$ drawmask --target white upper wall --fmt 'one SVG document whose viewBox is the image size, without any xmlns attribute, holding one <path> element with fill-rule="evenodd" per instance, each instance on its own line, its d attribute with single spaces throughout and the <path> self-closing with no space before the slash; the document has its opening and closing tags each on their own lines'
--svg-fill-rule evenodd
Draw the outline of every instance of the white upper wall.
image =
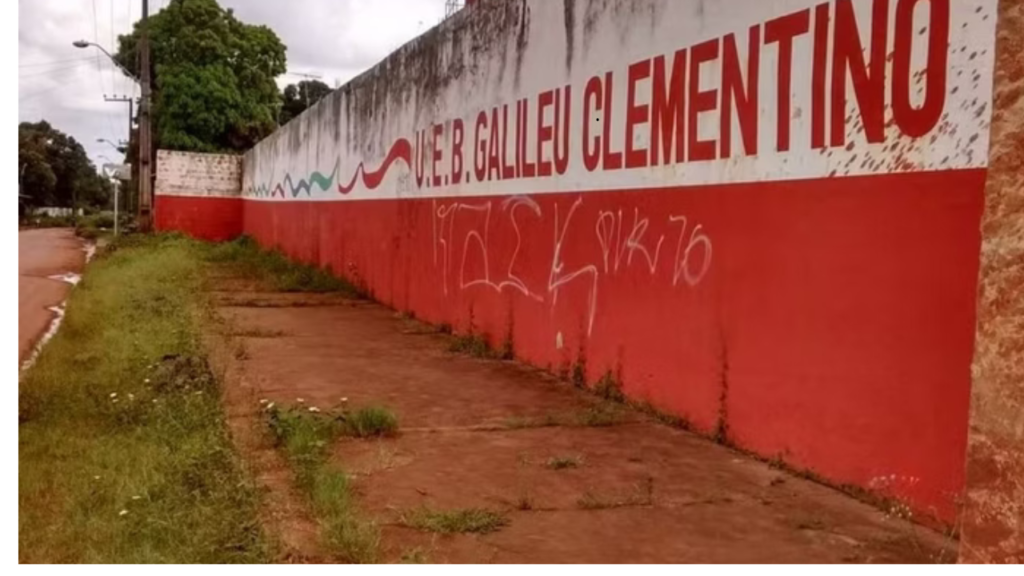
<svg viewBox="0 0 1024 576">
<path fill-rule="evenodd" d="M 241 156 L 232 155 L 205 154 L 162 150 L 158 150 L 156 161 L 156 178 L 155 195 L 189 196 L 238 197 L 241 193 Z"/>
<path fill-rule="evenodd" d="M 324 200 L 501 195 L 718 184 L 987 167 L 997 0 L 834 0 L 819 8 L 820 0 L 567 0 L 490 0 L 468 9 L 407 45 L 373 69 L 339 89 L 246 154 L 242 189 L 247 197 L 264 200 Z M 673 63 L 681 65 L 673 83 Z M 669 101 L 675 86 L 680 100 Z M 681 109 L 680 123 L 670 114 Z"/>
</svg>

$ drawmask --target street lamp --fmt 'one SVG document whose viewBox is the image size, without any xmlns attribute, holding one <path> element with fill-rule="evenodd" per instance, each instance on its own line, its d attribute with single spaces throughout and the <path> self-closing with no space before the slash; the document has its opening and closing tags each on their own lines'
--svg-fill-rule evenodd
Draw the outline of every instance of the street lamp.
<svg viewBox="0 0 1024 576">
<path fill-rule="evenodd" d="M 114 143 L 107 139 L 103 138 L 98 138 L 97 141 L 99 143 L 106 143 L 111 146 L 120 153 L 123 153 L 122 148 L 125 144 L 120 145 L 120 146 Z"/>
<path fill-rule="evenodd" d="M 100 45 L 96 43 L 83 40 L 77 40 L 72 43 L 75 47 L 83 49 L 87 48 L 91 46 L 95 47 L 101 51 L 125 74 L 137 83 L 141 81 L 137 77 L 117 62 L 113 55 L 112 55 L 104 48 Z"/>
</svg>

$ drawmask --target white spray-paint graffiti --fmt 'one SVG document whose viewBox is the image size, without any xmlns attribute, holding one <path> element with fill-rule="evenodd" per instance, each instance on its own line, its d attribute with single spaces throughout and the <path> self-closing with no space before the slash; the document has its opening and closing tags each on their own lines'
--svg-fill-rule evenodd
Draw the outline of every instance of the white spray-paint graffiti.
<svg viewBox="0 0 1024 576">
<path fill-rule="evenodd" d="M 511 290 L 539 303 L 548 303 L 554 310 L 562 288 L 578 280 L 588 282 L 587 333 L 592 335 L 598 310 L 600 280 L 633 270 L 645 271 L 653 278 L 659 274 L 667 233 L 655 234 L 651 232 L 651 221 L 636 206 L 630 219 L 627 210 L 600 211 L 594 222 L 596 258 L 569 267 L 565 255 L 567 243 L 580 241 L 578 211 L 585 201 L 581 194 L 568 208 L 555 202 L 548 278 L 543 288 L 532 287 L 518 269 L 525 239 L 537 238 L 536 226 L 544 226 L 545 215 L 540 204 L 529 196 L 517 195 L 500 200 L 500 213 L 507 217 L 491 222 L 496 213 L 493 201 L 440 203 L 436 198 L 432 206 L 433 254 L 435 267 L 441 271 L 443 292 L 447 297 L 454 289 L 461 291 L 482 287 L 501 293 Z M 673 214 L 666 219 L 665 225 L 678 230 L 675 256 L 671 263 L 671 284 L 676 288 L 682 282 L 691 288 L 698 286 L 711 270 L 713 245 L 702 224 L 691 225 L 690 218 Z M 497 263 L 492 252 L 492 225 L 500 231 L 504 226 L 514 235 L 515 243 L 507 262 Z M 473 260 L 480 263 L 479 271 L 471 273 L 466 265 Z"/>
</svg>

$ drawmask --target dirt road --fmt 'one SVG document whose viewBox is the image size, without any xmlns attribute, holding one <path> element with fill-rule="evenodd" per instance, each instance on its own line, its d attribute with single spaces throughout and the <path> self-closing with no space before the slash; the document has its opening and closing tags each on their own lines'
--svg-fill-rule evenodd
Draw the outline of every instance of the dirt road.
<svg viewBox="0 0 1024 576">
<path fill-rule="evenodd" d="M 46 330 L 55 313 L 48 309 L 64 301 L 72 287 L 67 282 L 49 277 L 71 272 L 80 273 L 84 267 L 85 257 L 82 241 L 77 238 L 72 229 L 39 229 L 19 231 L 19 365 L 27 359 L 35 343 Z"/>
<path fill-rule="evenodd" d="M 452 337 L 372 303 L 319 296 L 246 291 L 246 286 L 224 280 L 215 296 L 227 333 L 226 400 L 235 437 L 247 435 L 241 422 L 264 427 L 259 401 L 328 408 L 345 398 L 352 406 L 388 405 L 400 417 L 400 437 L 381 441 L 340 441 L 331 460 L 353 479 L 362 511 L 382 526 L 385 559 L 394 560 L 415 549 L 433 562 L 475 563 L 484 562 L 926 562 L 955 560 L 955 541 L 833 491 L 626 408 L 613 419 L 592 416 L 602 404 L 593 396 L 538 370 L 517 363 L 472 358 L 447 351 Z M 505 511 L 511 524 L 496 533 L 441 536 L 403 526 L 402 513 L 425 506 L 440 510 L 479 507 Z M 261 480 L 282 511 L 282 538 L 296 554 L 316 561 L 315 523 L 297 516 L 279 464 L 268 461 L 264 450 Z"/>
</svg>

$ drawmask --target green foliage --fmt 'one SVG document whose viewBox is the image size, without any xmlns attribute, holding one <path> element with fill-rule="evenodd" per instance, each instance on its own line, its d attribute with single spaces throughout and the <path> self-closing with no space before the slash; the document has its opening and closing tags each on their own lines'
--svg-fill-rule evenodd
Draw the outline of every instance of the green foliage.
<svg viewBox="0 0 1024 576">
<path fill-rule="evenodd" d="M 199 264 L 193 243 L 177 238 L 134 237 L 119 241 L 90 265 L 81 284 L 72 291 L 63 325 L 19 383 L 19 560 L 28 563 L 191 563 L 268 562 L 272 553 L 258 522 L 259 493 L 231 447 L 216 381 L 201 353 L 200 342 Z"/>
<path fill-rule="evenodd" d="M 492 350 L 485 337 L 478 334 L 470 333 L 463 335 L 455 336 L 449 343 L 448 350 L 453 353 L 457 353 L 466 354 L 476 358 L 498 358 L 500 354 Z"/>
<path fill-rule="evenodd" d="M 622 407 L 617 404 L 607 402 L 603 402 L 580 412 L 576 417 L 576 424 L 585 427 L 608 427 L 617 425 L 624 421 L 626 415 Z"/>
<path fill-rule="evenodd" d="M 154 88 L 153 96 L 154 142 L 159 148 L 206 152 L 241 151 L 249 148 L 276 128 L 276 121 L 281 104 L 275 78 L 286 71 L 285 47 L 275 33 L 266 26 L 248 25 L 238 20 L 231 9 L 224 9 L 214 0 L 171 0 L 166 7 L 150 18 L 151 59 Z M 137 23 L 132 34 L 119 37 L 117 61 L 129 70 L 137 69 L 137 47 L 140 31 Z"/>
<path fill-rule="evenodd" d="M 277 440 L 279 447 L 283 449 L 296 475 L 298 486 L 309 499 L 314 512 L 320 521 L 324 544 L 347 562 L 368 563 L 378 561 L 380 538 L 379 529 L 373 524 L 359 519 L 349 480 L 345 474 L 328 465 L 330 444 L 342 430 L 338 420 L 330 416 L 294 408 L 284 409 L 273 407 L 268 410 L 270 427 Z"/>
<path fill-rule="evenodd" d="M 428 508 L 423 508 L 404 514 L 401 520 L 403 524 L 416 529 L 443 534 L 470 533 L 485 534 L 497 531 L 509 524 L 509 519 L 505 514 L 485 509 L 473 508 L 442 511 L 433 510 Z"/>
<path fill-rule="evenodd" d="M 354 412 L 344 414 L 343 418 L 344 426 L 344 433 L 349 436 L 361 438 L 394 436 L 398 429 L 398 419 L 389 409 L 371 406 L 360 409 Z"/>
<path fill-rule="evenodd" d="M 318 80 L 304 80 L 296 84 L 289 84 L 283 91 L 282 95 L 283 103 L 280 118 L 280 125 L 285 124 L 324 97 L 332 91 L 328 85 Z"/>
<path fill-rule="evenodd" d="M 285 451 L 295 471 L 299 486 L 304 490 L 313 490 L 318 469 L 326 462 L 330 443 L 338 436 L 340 429 L 336 420 L 328 416 L 306 412 L 298 408 L 283 409 L 275 407 L 268 411 L 269 426 L 280 447 Z"/>
<path fill-rule="evenodd" d="M 210 245 L 206 254 L 208 261 L 230 266 L 238 273 L 267 282 L 276 290 L 286 292 L 332 293 L 337 292 L 353 297 L 361 297 L 360 291 L 347 281 L 334 275 L 329 269 L 323 269 L 310 265 L 293 262 L 278 250 L 264 250 L 252 239 L 245 235 L 233 241 Z"/>
<path fill-rule="evenodd" d="M 19 175 L 23 200 L 28 207 L 54 206 L 59 207 L 103 207 L 109 204 L 113 191 L 111 183 L 99 174 L 80 143 L 73 138 L 54 128 L 44 120 L 37 123 L 24 122 L 19 125 Z"/>
<path fill-rule="evenodd" d="M 606 372 L 594 387 L 594 393 L 601 398 L 614 402 L 622 403 L 626 401 L 626 397 L 623 391 L 620 383 L 611 372 Z"/>
</svg>

